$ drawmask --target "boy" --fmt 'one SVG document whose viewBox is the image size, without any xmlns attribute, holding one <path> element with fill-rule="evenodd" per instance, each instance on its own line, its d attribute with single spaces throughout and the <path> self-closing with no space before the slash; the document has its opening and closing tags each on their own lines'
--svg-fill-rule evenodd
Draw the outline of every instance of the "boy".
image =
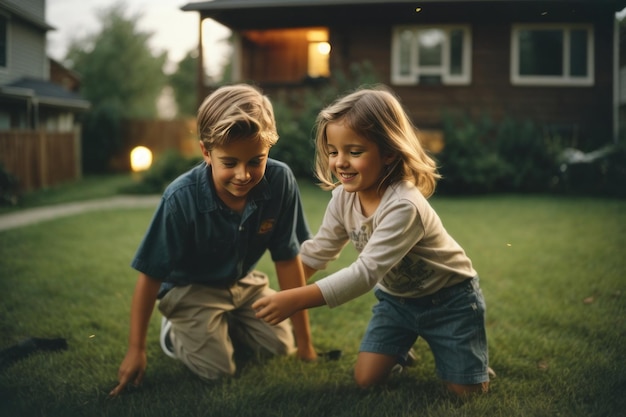
<svg viewBox="0 0 626 417">
<path fill-rule="evenodd" d="M 292 316 L 293 332 L 289 321 L 275 327 L 257 319 L 251 305 L 255 300 L 273 293 L 266 275 L 253 269 L 265 250 L 270 250 L 281 289 L 305 286 L 305 281 L 299 255 L 299 243 L 311 237 L 303 212 L 295 178 L 287 166 L 268 157 L 270 148 L 278 139 L 272 105 L 257 89 L 247 85 L 235 85 L 220 88 L 205 99 L 198 112 L 198 131 L 204 162 L 179 177 L 167 187 L 146 234 L 131 265 L 140 272 L 132 300 L 128 351 L 118 371 L 118 384 L 109 394 L 116 397 L 129 383 L 139 385 L 146 369 L 146 337 L 148 325 L 157 297 L 161 299 L 158 306 L 164 317 L 161 336 L 162 346 L 167 354 L 180 360 L 193 372 L 207 381 L 235 373 L 233 338 L 257 351 L 276 355 L 296 352 L 302 360 L 314 360 L 316 356 L 311 339 L 307 311 Z"/>
</svg>

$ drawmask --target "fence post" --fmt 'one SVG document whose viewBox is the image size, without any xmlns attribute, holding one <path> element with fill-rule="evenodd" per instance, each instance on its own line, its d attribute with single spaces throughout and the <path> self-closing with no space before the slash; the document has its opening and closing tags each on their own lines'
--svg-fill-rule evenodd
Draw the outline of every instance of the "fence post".
<svg viewBox="0 0 626 417">
<path fill-rule="evenodd" d="M 38 180 L 40 188 L 46 188 L 48 185 L 48 159 L 46 134 L 44 130 L 39 130 L 37 136 L 39 156 L 39 176 Z"/>
<path fill-rule="evenodd" d="M 75 166 L 74 179 L 77 180 L 82 178 L 82 145 L 81 138 L 82 132 L 80 126 L 76 125 L 73 130 L 74 155 Z"/>
</svg>

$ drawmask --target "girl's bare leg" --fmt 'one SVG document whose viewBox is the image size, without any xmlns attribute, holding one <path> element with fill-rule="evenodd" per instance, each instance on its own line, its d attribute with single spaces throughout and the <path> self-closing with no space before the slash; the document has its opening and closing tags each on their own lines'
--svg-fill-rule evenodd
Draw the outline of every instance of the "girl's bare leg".
<svg viewBox="0 0 626 417">
<path fill-rule="evenodd" d="M 397 363 L 397 357 L 392 355 L 387 355 L 368 352 L 360 352 L 358 355 L 354 371 L 354 377 L 357 385 L 362 388 L 366 388 L 383 383 L 386 381 L 392 369 Z"/>
</svg>

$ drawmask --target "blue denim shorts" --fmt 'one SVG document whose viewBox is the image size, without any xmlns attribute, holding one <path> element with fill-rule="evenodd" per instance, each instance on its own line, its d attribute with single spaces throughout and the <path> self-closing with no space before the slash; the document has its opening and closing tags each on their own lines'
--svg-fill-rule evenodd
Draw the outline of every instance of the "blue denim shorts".
<svg viewBox="0 0 626 417">
<path fill-rule="evenodd" d="M 476 384 L 489 381 L 488 370 L 488 350 L 486 338 L 485 319 L 486 306 L 479 284 L 478 276 L 453 286 L 445 288 L 432 295 L 414 299 L 394 296 L 379 289 L 374 290 L 379 302 L 372 308 L 373 314 L 360 346 L 360 351 L 396 356 L 402 359 L 420 336 L 429 344 L 434 356 L 437 373 L 442 380 L 458 384 Z"/>
</svg>

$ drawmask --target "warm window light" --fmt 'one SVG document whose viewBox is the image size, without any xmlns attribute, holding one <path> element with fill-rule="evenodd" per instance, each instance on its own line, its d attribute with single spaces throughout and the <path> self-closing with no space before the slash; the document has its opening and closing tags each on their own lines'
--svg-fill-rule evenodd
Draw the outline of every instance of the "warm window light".
<svg viewBox="0 0 626 417">
<path fill-rule="evenodd" d="M 130 154 L 131 166 L 132 171 L 135 172 L 144 171 L 150 168 L 152 161 L 152 153 L 147 147 L 141 146 L 137 146 L 132 150 Z"/>
</svg>

